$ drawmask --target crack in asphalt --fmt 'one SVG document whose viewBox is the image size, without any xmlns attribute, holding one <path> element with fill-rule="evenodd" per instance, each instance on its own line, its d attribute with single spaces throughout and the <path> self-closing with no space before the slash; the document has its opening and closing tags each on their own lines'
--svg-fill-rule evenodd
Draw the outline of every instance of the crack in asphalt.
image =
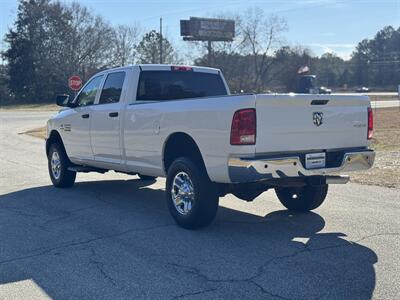
<svg viewBox="0 0 400 300">
<path fill-rule="evenodd" d="M 255 282 L 253 277 L 241 279 L 213 279 L 202 273 L 201 272 L 198 268 L 192 266 L 188 266 L 175 263 L 167 263 L 170 265 L 179 268 L 184 269 L 185 273 L 194 275 L 204 280 L 205 282 L 210 283 L 246 283 L 251 284 L 259 288 L 262 293 L 276 298 L 291 300 L 288 298 L 286 298 L 277 294 L 275 294 L 267 290 L 259 284 Z"/>
<path fill-rule="evenodd" d="M 55 250 L 58 250 L 76 246 L 86 245 L 97 241 L 117 237 L 130 233 L 134 232 L 138 232 L 149 231 L 161 228 L 176 226 L 175 224 L 163 224 L 165 225 L 160 225 L 144 228 L 136 228 L 127 230 L 117 233 L 98 237 L 81 241 L 65 243 L 61 245 L 46 249 L 38 253 L 27 255 L 12 258 L 0 261 L 0 265 L 15 262 L 21 260 L 37 257 L 48 254 Z"/>
<path fill-rule="evenodd" d="M 330 249 L 354 246 L 355 243 L 358 243 L 367 239 L 380 236 L 399 236 L 400 233 L 394 232 L 393 233 L 389 232 L 390 233 L 381 233 L 371 234 L 360 238 L 354 241 L 348 241 L 348 244 L 343 244 L 323 247 L 317 248 L 309 248 L 307 244 L 304 244 L 304 248 L 288 255 L 279 256 L 273 257 L 258 267 L 256 273 L 249 277 L 241 279 L 216 279 L 208 277 L 207 275 L 203 273 L 197 268 L 193 266 L 189 266 L 176 263 L 168 263 L 168 265 L 181 269 L 186 273 L 196 276 L 209 283 L 249 283 L 259 288 L 261 292 L 272 297 L 281 299 L 290 300 L 290 299 L 278 294 L 275 294 L 269 291 L 255 281 L 265 273 L 267 266 L 276 261 L 282 260 L 291 259 L 301 254 L 308 252 L 322 251 Z M 320 295 L 314 299 L 320 299 L 324 295 Z"/>
<path fill-rule="evenodd" d="M 353 242 L 357 243 L 373 237 L 384 236 L 399 236 L 400 234 L 400 233 L 394 232 L 392 233 L 388 232 L 390 233 L 378 233 L 365 236 Z"/>
<path fill-rule="evenodd" d="M 95 265 L 96 268 L 105 279 L 109 282 L 115 287 L 117 286 L 117 284 L 113 277 L 111 276 L 105 271 L 104 266 L 104 262 L 99 261 L 94 259 L 94 258 L 96 255 L 94 248 L 91 248 L 91 252 L 90 263 Z"/>
<path fill-rule="evenodd" d="M 262 293 L 271 297 L 278 298 L 278 299 L 291 300 L 291 298 L 289 298 L 282 296 L 278 294 L 273 293 L 265 289 L 263 286 L 256 282 L 252 280 L 251 280 L 248 282 L 254 285 L 258 288 L 259 288 Z"/>
</svg>

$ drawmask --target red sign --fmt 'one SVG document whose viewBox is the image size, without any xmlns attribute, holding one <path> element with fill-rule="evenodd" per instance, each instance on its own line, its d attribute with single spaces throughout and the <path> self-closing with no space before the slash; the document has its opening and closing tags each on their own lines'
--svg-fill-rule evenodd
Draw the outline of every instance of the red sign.
<svg viewBox="0 0 400 300">
<path fill-rule="evenodd" d="M 71 90 L 78 91 L 82 86 L 82 81 L 80 77 L 78 76 L 71 76 L 68 80 L 68 84 Z"/>
</svg>

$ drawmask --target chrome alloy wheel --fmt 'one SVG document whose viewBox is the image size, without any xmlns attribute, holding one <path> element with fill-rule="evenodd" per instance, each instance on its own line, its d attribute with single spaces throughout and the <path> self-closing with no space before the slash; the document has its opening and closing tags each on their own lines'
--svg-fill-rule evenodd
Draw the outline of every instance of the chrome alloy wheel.
<svg viewBox="0 0 400 300">
<path fill-rule="evenodd" d="M 51 170 L 54 178 L 58 180 L 60 178 L 61 172 L 61 161 L 59 155 L 57 151 L 54 151 L 52 154 L 50 162 Z"/>
<path fill-rule="evenodd" d="M 176 209 L 180 214 L 185 215 L 189 214 L 194 204 L 195 198 L 194 189 L 193 184 L 189 176 L 186 172 L 180 172 L 176 174 L 173 180 L 171 191 L 172 200 L 174 205 Z"/>
</svg>

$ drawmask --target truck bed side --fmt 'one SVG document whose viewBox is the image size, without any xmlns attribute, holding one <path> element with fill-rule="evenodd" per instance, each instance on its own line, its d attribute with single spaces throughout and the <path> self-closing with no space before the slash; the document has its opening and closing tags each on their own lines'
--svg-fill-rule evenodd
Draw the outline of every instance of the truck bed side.
<svg viewBox="0 0 400 300">
<path fill-rule="evenodd" d="M 227 165 L 228 155 L 255 155 L 255 145 L 239 146 L 230 146 L 230 135 L 232 119 L 235 111 L 244 108 L 255 108 L 255 95 L 239 95 L 235 96 L 228 96 L 181 100 L 128 105 L 126 109 L 123 127 L 126 161 L 128 170 L 135 171 L 139 167 L 143 173 L 158 176 L 165 176 L 163 168 L 163 147 L 170 136 L 175 133 L 182 132 L 193 138 L 200 150 L 209 176 L 215 182 L 230 182 Z"/>
</svg>

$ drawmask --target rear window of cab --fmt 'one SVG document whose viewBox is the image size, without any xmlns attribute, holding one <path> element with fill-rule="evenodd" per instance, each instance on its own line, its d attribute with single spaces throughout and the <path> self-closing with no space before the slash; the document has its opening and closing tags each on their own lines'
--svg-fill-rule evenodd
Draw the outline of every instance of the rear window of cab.
<svg viewBox="0 0 400 300">
<path fill-rule="evenodd" d="M 223 81 L 220 75 L 211 73 L 188 71 L 143 71 L 140 73 L 139 84 L 137 94 L 137 100 L 142 101 L 155 101 L 174 100 L 190 98 L 195 98 L 217 96 L 227 95 L 227 91 Z"/>
</svg>

